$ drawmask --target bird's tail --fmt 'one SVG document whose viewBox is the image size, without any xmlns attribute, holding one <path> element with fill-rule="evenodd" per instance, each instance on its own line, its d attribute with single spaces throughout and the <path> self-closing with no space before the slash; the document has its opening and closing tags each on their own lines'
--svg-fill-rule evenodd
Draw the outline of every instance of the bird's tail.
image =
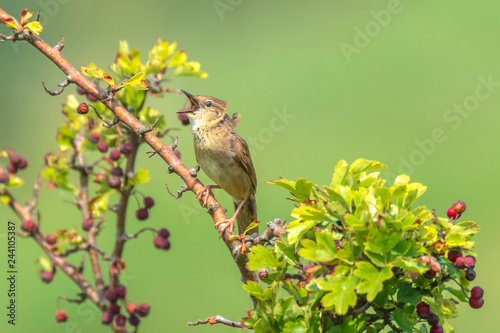
<svg viewBox="0 0 500 333">
<path fill-rule="evenodd" d="M 253 221 L 257 220 L 257 207 L 254 195 L 251 195 L 245 202 L 242 207 L 236 219 L 238 226 L 238 230 L 241 235 L 246 229 Z M 254 233 L 258 233 L 258 227 L 255 227 L 247 232 L 247 235 L 251 235 Z M 234 201 L 234 206 L 236 210 L 240 202 Z"/>
</svg>

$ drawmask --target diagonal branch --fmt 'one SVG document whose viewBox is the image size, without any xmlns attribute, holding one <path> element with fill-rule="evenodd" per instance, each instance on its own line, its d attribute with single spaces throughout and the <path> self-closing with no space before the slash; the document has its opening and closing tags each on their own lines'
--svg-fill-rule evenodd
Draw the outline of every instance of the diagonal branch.
<svg viewBox="0 0 500 333">
<path fill-rule="evenodd" d="M 82 293 L 100 309 L 104 311 L 104 306 L 102 303 L 98 293 L 87 280 L 83 274 L 77 270 L 74 266 L 70 264 L 62 257 L 52 252 L 52 246 L 45 242 L 43 235 L 36 227 L 32 234 L 34 239 L 49 257 L 52 263 L 77 284 L 77 285 L 82 291 Z M 9 205 L 11 208 L 21 220 L 25 220 L 32 219 L 32 216 L 27 208 L 21 205 L 12 195 L 7 189 L 2 189 L 0 194 L 8 197 L 10 201 Z"/>
<path fill-rule="evenodd" d="M 32 34 L 26 29 L 23 31 L 15 31 L 16 36 L 16 40 L 24 40 L 28 42 L 47 57 L 62 71 L 66 74 L 67 80 L 78 85 L 91 95 L 98 99 L 115 114 L 116 118 L 125 124 L 136 133 L 141 133 L 146 126 L 143 124 L 122 106 L 119 103 L 115 98 L 109 96 L 106 90 L 99 88 L 74 68 L 66 58 L 61 53 L 59 47 L 52 47 L 43 41 L 39 36 Z M 166 146 L 151 131 L 143 135 L 144 140 L 163 160 L 169 164 L 169 169 L 178 175 L 185 182 L 188 189 L 196 193 L 200 191 L 204 188 L 203 184 L 195 177 L 193 177 L 190 171 L 173 153 L 172 147 Z M 223 236 L 223 240 L 231 254 L 241 274 L 243 283 L 250 281 L 259 282 L 256 273 L 249 270 L 246 266 L 248 259 L 244 256 L 238 255 L 240 246 L 240 242 L 231 239 L 232 233 L 227 228 Z M 227 220 L 223 209 L 214 197 L 208 192 L 206 204 L 216 208 L 209 211 L 214 223 L 226 221 Z M 124 221 L 118 221 L 117 226 L 117 244 L 115 247 L 114 255 L 122 255 L 123 245 L 119 240 L 124 233 Z M 0 9 L 0 17 L 11 16 Z M 225 224 L 221 223 L 218 228 L 220 233 Z M 127 193 L 122 197 L 121 202 L 128 198 Z M 111 283 L 114 284 L 113 278 Z"/>
</svg>

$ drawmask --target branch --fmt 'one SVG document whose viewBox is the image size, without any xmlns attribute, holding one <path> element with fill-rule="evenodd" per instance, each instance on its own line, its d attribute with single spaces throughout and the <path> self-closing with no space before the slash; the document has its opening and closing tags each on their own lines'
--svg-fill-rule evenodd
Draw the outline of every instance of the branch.
<svg viewBox="0 0 500 333">
<path fill-rule="evenodd" d="M 195 326 L 205 324 L 209 324 L 212 326 L 215 324 L 223 324 L 232 327 L 244 328 L 244 325 L 240 322 L 232 321 L 225 318 L 219 315 L 215 315 L 217 316 L 211 316 L 207 318 L 198 320 L 199 321 L 193 322 L 188 322 L 187 325 L 190 326 Z"/>
<path fill-rule="evenodd" d="M 125 231 L 126 214 L 129 200 L 133 187 L 130 187 L 120 192 L 120 199 L 117 214 L 115 244 L 112 257 L 113 259 L 110 266 L 119 267 L 118 263 L 121 259 L 123 253 L 123 249 L 127 238 Z M 129 141 L 132 147 L 131 151 L 127 157 L 127 163 L 124 172 L 124 184 L 126 188 L 129 177 L 134 174 L 134 168 L 138 150 L 140 144 L 139 139 L 136 134 L 131 132 L 129 136 Z M 110 288 L 115 288 L 119 283 L 119 275 L 120 269 L 110 269 Z"/>
<path fill-rule="evenodd" d="M 51 47 L 38 36 L 30 33 L 26 28 L 23 32 L 15 31 L 16 36 L 15 40 L 24 40 L 28 42 L 48 58 L 60 69 L 64 72 L 68 81 L 76 84 L 103 103 L 106 107 L 112 111 L 117 119 L 125 124 L 132 130 L 137 133 L 141 133 L 146 127 L 117 101 L 114 97 L 110 97 L 105 89 L 99 88 L 74 68 L 60 52 L 60 47 Z M 143 134 L 144 141 L 169 165 L 169 170 L 177 174 L 186 184 L 187 188 L 195 193 L 201 191 L 204 187 L 197 177 L 193 177 L 190 171 L 173 153 L 172 148 L 163 144 L 156 135 L 151 132 Z M 242 282 L 254 281 L 260 283 L 255 272 L 249 270 L 246 266 L 248 259 L 244 256 L 237 257 L 240 242 L 231 239 L 232 233 L 228 227 L 223 235 L 223 240 L 232 256 L 241 274 Z M 117 234 L 114 254 L 120 258 L 123 250 L 123 238 L 125 221 L 124 218 L 124 210 L 129 194 L 125 192 L 122 196 L 120 203 L 119 218 L 117 222 Z M 214 197 L 209 192 L 206 196 L 206 204 L 216 208 L 208 212 L 212 218 L 214 223 L 227 221 L 224 210 Z M 221 223 L 218 228 L 218 234 L 222 231 L 225 224 Z M 7 13 L 0 9 L 0 16 L 6 16 L 11 17 Z M 116 283 L 116 276 L 112 276 L 111 283 L 113 287 Z"/>
<path fill-rule="evenodd" d="M 46 242 L 43 235 L 37 227 L 32 234 L 33 239 L 35 240 L 49 257 L 52 263 L 71 279 L 81 289 L 83 294 L 100 309 L 104 311 L 104 306 L 101 302 L 98 293 L 90 284 L 82 273 L 77 270 L 74 266 L 70 264 L 62 257 L 52 252 L 52 246 L 47 243 Z M 9 205 L 11 208 L 21 220 L 25 220 L 32 219 L 32 216 L 27 208 L 22 206 L 12 195 L 8 190 L 4 189 L 0 191 L 0 195 L 6 195 L 9 199 Z"/>
<path fill-rule="evenodd" d="M 79 168 L 75 168 L 80 172 L 79 187 L 79 192 L 77 200 L 77 205 L 82 213 L 83 219 L 90 219 L 92 218 L 90 210 L 88 191 L 88 170 L 86 167 L 84 156 L 81 151 L 82 145 L 86 135 L 85 130 L 78 133 L 74 142 L 74 151 L 76 154 L 75 158 L 78 163 Z M 101 297 L 102 303 L 106 302 L 104 295 L 104 290 L 105 286 L 103 276 L 99 259 L 99 255 L 95 249 L 97 247 L 96 242 L 97 227 L 93 227 L 87 233 L 87 242 L 89 246 L 89 253 L 90 261 L 96 285 Z"/>
</svg>

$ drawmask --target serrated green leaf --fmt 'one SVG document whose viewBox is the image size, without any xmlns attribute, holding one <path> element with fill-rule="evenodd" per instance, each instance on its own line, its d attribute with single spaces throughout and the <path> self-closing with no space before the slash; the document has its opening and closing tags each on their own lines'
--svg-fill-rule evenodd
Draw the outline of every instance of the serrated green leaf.
<svg viewBox="0 0 500 333">
<path fill-rule="evenodd" d="M 356 269 L 353 274 L 362 280 L 357 287 L 358 292 L 363 294 L 367 293 L 367 300 L 371 302 L 376 297 L 377 293 L 381 291 L 383 287 L 383 282 L 391 278 L 393 274 L 389 265 L 386 266 L 379 270 L 374 266 L 368 262 L 362 261 L 356 263 Z"/>
<path fill-rule="evenodd" d="M 333 277 L 329 276 L 325 279 L 319 279 L 318 282 L 320 289 L 330 291 L 322 299 L 323 306 L 327 309 L 333 309 L 338 314 L 343 315 L 347 313 L 348 309 L 356 304 L 357 297 L 355 289 L 358 282 L 358 278 L 352 275 L 345 277 Z"/>
<path fill-rule="evenodd" d="M 400 286 L 397 294 L 397 298 L 398 302 L 400 302 L 414 305 L 418 303 L 420 299 L 420 293 L 414 288 L 412 283 L 406 283 L 401 286 Z"/>
<path fill-rule="evenodd" d="M 250 270 L 259 270 L 263 268 L 268 268 L 266 267 L 274 268 L 279 267 L 280 263 L 276 258 L 273 252 L 261 245 L 257 245 L 250 248 L 251 253 L 248 254 L 249 261 L 247 265 Z"/>
<path fill-rule="evenodd" d="M 136 89 L 143 90 L 148 90 L 148 88 L 144 86 L 142 82 L 145 76 L 145 72 L 141 71 L 136 74 L 129 79 L 122 85 L 120 87 L 130 86 Z"/>
<path fill-rule="evenodd" d="M 288 240 L 290 244 L 294 244 L 297 243 L 300 238 L 308 231 L 313 227 L 317 225 L 320 222 L 313 220 L 305 221 L 303 222 L 299 220 L 296 220 L 292 222 L 286 227 L 288 234 Z"/>
<path fill-rule="evenodd" d="M 355 216 L 351 214 L 346 214 L 344 218 L 345 219 L 345 223 L 353 230 L 358 231 L 362 231 L 367 230 L 367 228 L 366 223 L 362 221 Z"/>
<path fill-rule="evenodd" d="M 248 281 L 247 284 L 245 284 L 242 286 L 249 294 L 254 296 L 260 299 L 263 299 L 263 293 L 264 291 L 262 287 L 256 282 L 252 281 Z"/>
<path fill-rule="evenodd" d="M 308 260 L 320 262 L 329 262 L 335 258 L 336 250 L 333 236 L 331 232 L 326 232 L 316 233 L 316 242 L 309 239 L 302 239 L 300 244 L 304 247 L 298 250 L 300 256 Z"/>
</svg>

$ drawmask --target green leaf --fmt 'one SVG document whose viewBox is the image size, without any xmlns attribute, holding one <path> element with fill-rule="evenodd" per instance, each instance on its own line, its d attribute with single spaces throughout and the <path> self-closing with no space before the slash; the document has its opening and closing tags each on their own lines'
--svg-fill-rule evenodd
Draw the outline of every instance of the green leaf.
<svg viewBox="0 0 500 333">
<path fill-rule="evenodd" d="M 373 170 L 386 168 L 387 166 L 380 163 L 381 162 L 362 159 L 359 159 L 352 163 L 350 168 L 352 173 L 354 177 L 358 177 L 361 174 Z"/>
<path fill-rule="evenodd" d="M 280 262 L 276 258 L 273 252 L 261 245 L 257 245 L 250 248 L 251 253 L 248 254 L 249 261 L 247 265 L 250 270 L 259 270 L 266 267 L 275 268 L 279 266 Z"/>
<path fill-rule="evenodd" d="M 329 291 L 322 299 L 323 306 L 327 309 L 333 309 L 338 314 L 342 315 L 346 314 L 350 306 L 354 306 L 356 304 L 357 296 L 355 290 L 358 280 L 354 275 L 350 275 L 346 277 L 327 276 L 326 279 L 318 279 L 318 284 L 321 290 Z"/>
<path fill-rule="evenodd" d="M 297 258 L 295 254 L 295 247 L 294 245 L 286 244 L 285 242 L 281 241 L 276 241 L 276 253 L 278 257 L 282 254 L 290 265 L 294 265 L 298 264 L 299 260 Z"/>
<path fill-rule="evenodd" d="M 405 305 L 405 309 L 396 308 L 393 313 L 394 317 L 395 320 L 399 327 L 405 332 L 411 333 L 413 330 L 414 323 L 410 315 L 406 309 L 407 308 Z"/>
<path fill-rule="evenodd" d="M 309 199 L 309 195 L 310 195 L 313 188 L 313 183 L 304 179 L 305 178 L 301 178 L 296 181 L 291 181 L 284 179 L 280 179 L 269 183 L 274 184 L 284 188 L 290 191 L 292 195 L 293 195 L 297 198 L 302 201 Z"/>
<path fill-rule="evenodd" d="M 400 286 L 397 294 L 397 298 L 398 302 L 406 303 L 410 304 L 414 304 L 414 305 L 418 303 L 420 299 L 420 293 L 414 288 L 412 283 L 406 283 L 401 286 Z"/>
<path fill-rule="evenodd" d="M 446 244 L 450 247 L 459 247 L 464 246 L 467 242 L 467 241 L 464 235 L 464 228 L 458 225 L 455 225 L 446 236 L 445 240 Z"/>
<path fill-rule="evenodd" d="M 353 274 L 361 279 L 361 281 L 357 287 L 358 292 L 367 294 L 367 300 L 371 302 L 382 289 L 384 281 L 390 279 L 393 275 L 390 265 L 383 267 L 383 270 L 379 270 L 374 266 L 368 262 L 361 261 L 356 263 L 357 268 Z"/>
<path fill-rule="evenodd" d="M 103 70 L 98 68 L 93 64 L 90 64 L 89 67 L 82 67 L 80 68 L 80 72 L 85 75 L 88 76 L 104 80 L 107 83 L 113 87 L 115 83 L 113 78 Z"/>
<path fill-rule="evenodd" d="M 264 291 L 262 287 L 256 282 L 252 281 L 248 281 L 247 284 L 244 284 L 243 287 L 249 294 L 254 296 L 260 299 L 263 299 L 263 295 Z"/>
<path fill-rule="evenodd" d="M 294 244 L 297 243 L 300 238 L 308 231 L 313 227 L 317 225 L 320 222 L 313 220 L 305 221 L 303 222 L 299 220 L 294 220 L 296 221 L 291 222 L 286 228 L 288 232 L 288 242 L 289 240 L 290 244 Z"/>
<path fill-rule="evenodd" d="M 148 90 L 148 88 L 144 86 L 142 82 L 145 76 L 145 72 L 141 71 L 136 74 L 129 79 L 122 85 L 120 87 L 130 86 L 136 89 L 143 90 Z"/>
<path fill-rule="evenodd" d="M 360 220 L 355 216 L 351 214 L 346 214 L 345 217 L 345 223 L 353 230 L 358 231 L 362 231 L 367 230 L 367 228 L 366 223 Z"/>
<path fill-rule="evenodd" d="M 316 233 L 316 242 L 309 239 L 302 239 L 300 244 L 304 247 L 298 250 L 300 256 L 308 260 L 322 262 L 329 262 L 335 258 L 336 250 L 333 235 L 331 232 L 324 231 L 326 232 Z"/>
<path fill-rule="evenodd" d="M 140 170 L 136 172 L 132 180 L 131 178 L 128 183 L 130 185 L 137 185 L 149 182 L 150 181 L 149 170 L 147 169 L 140 169 Z"/>
</svg>

